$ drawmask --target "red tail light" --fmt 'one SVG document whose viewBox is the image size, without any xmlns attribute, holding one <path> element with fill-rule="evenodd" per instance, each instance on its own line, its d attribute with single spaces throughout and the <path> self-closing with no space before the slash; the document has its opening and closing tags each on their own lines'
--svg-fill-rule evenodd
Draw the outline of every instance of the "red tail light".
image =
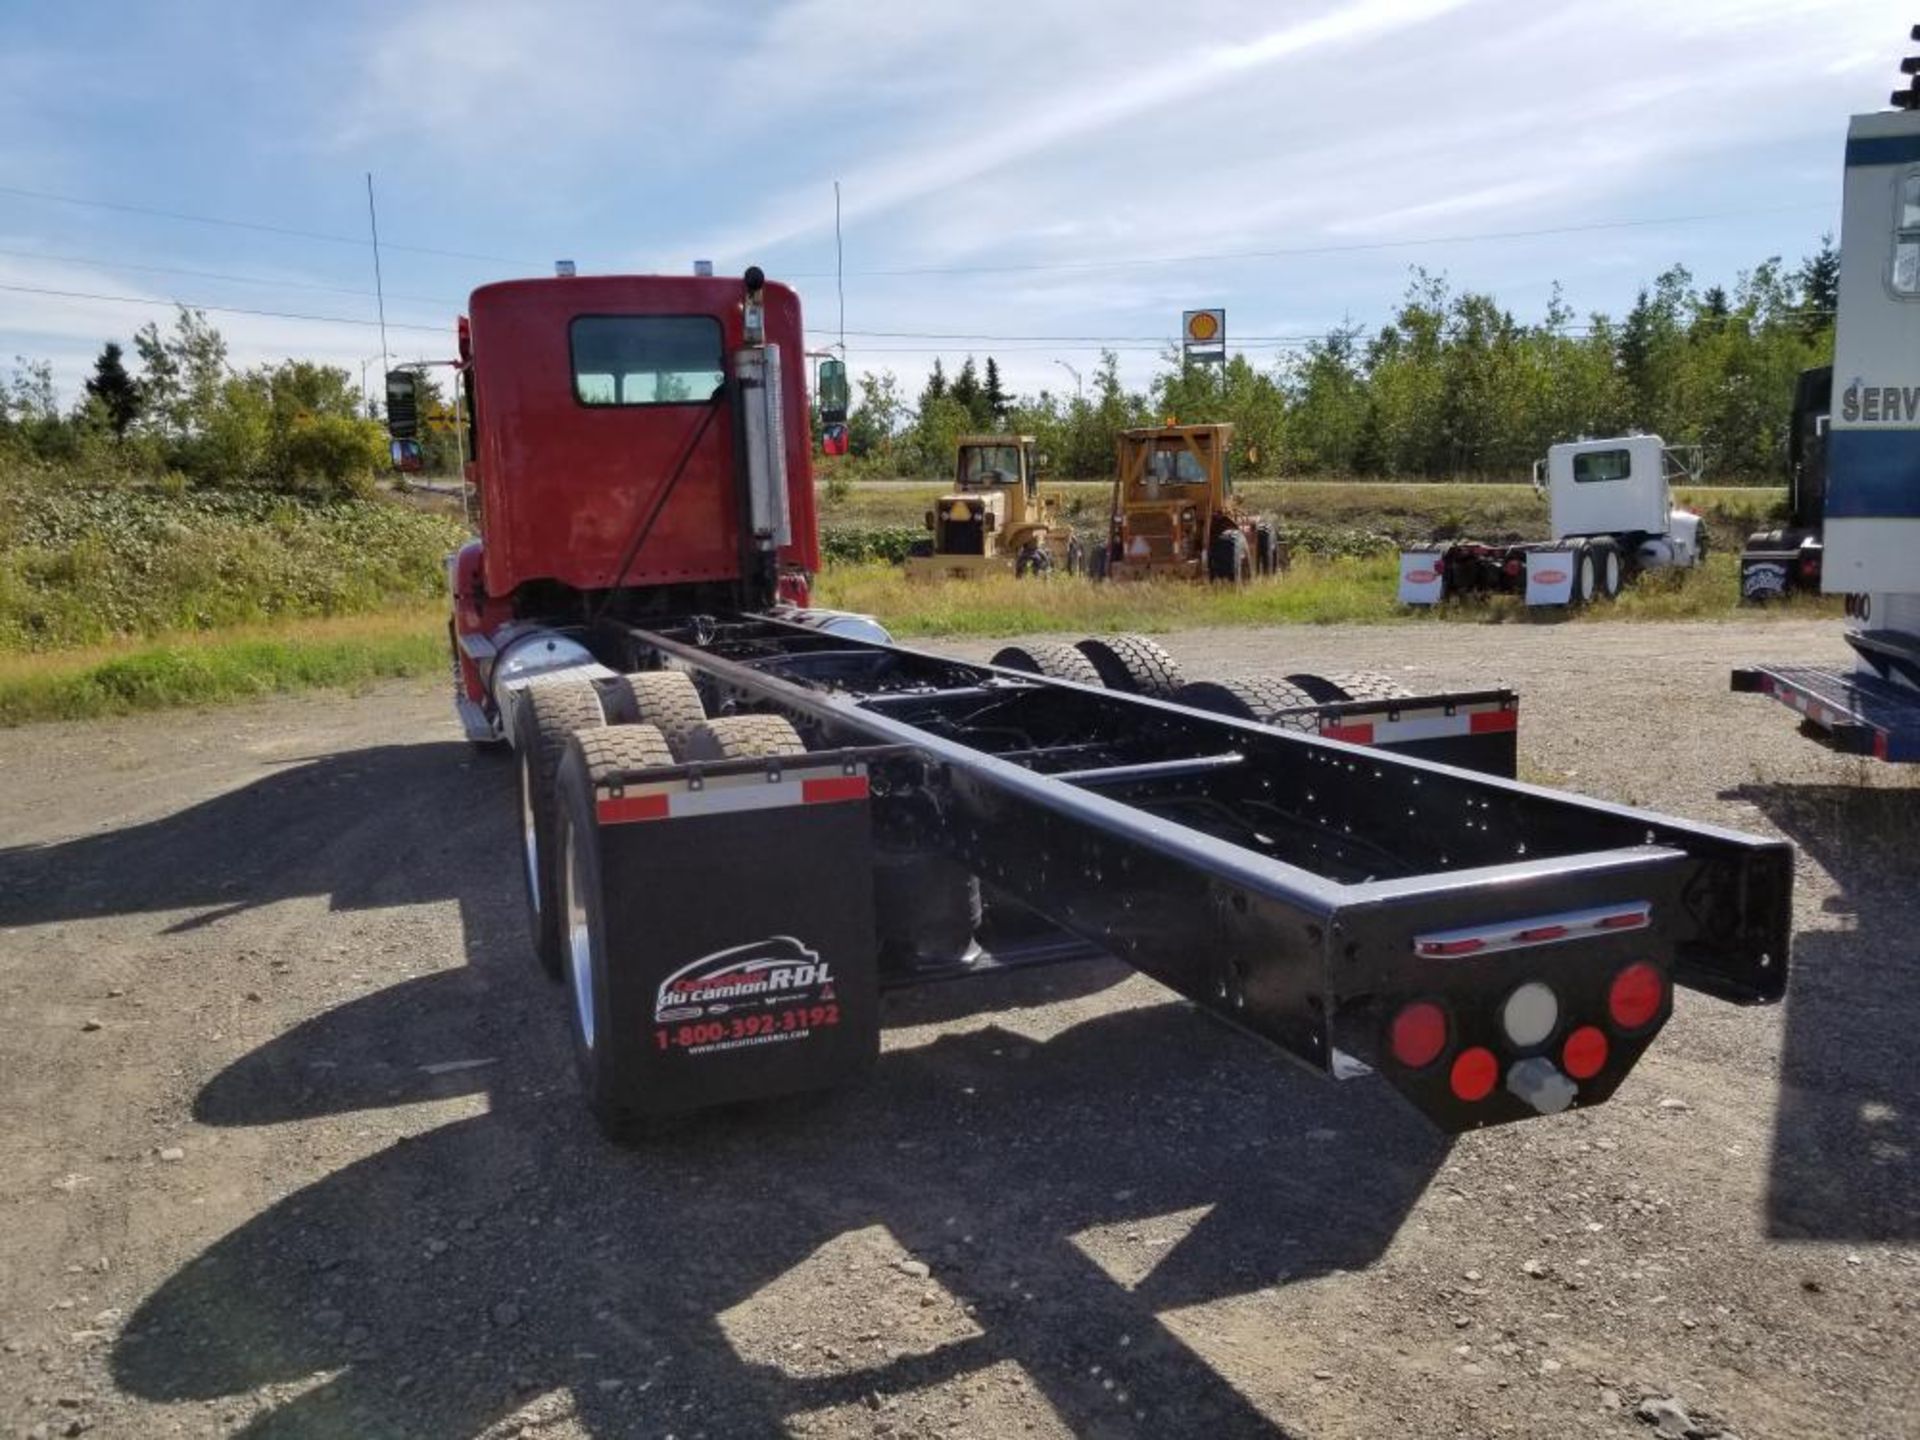
<svg viewBox="0 0 1920 1440">
<path fill-rule="evenodd" d="M 1445 1048 L 1448 1032 L 1448 1021 L 1443 1009 L 1431 1001 L 1416 1001 L 1402 1008 L 1395 1016 L 1390 1027 L 1389 1041 L 1391 1053 L 1397 1062 L 1411 1069 L 1424 1068 L 1438 1058 Z"/>
<path fill-rule="evenodd" d="M 1609 1011 L 1614 1023 L 1623 1030 L 1636 1030 L 1648 1024 L 1657 1016 L 1665 998 L 1665 981 L 1660 971 L 1649 962 L 1637 962 L 1628 966 L 1616 975 L 1609 989 L 1608 999 Z"/>
<path fill-rule="evenodd" d="M 1608 1040 L 1603 1031 L 1594 1026 L 1584 1026 L 1573 1031 L 1567 1038 L 1563 1047 L 1562 1057 L 1563 1067 L 1568 1075 L 1578 1080 L 1590 1079 L 1605 1066 L 1609 1051 Z"/>
<path fill-rule="evenodd" d="M 1491 1093 L 1498 1078 L 1499 1068 L 1498 1061 L 1491 1051 L 1483 1047 L 1474 1047 L 1464 1051 L 1455 1059 L 1450 1072 L 1450 1086 L 1456 1097 L 1465 1102 L 1478 1102 Z"/>
</svg>

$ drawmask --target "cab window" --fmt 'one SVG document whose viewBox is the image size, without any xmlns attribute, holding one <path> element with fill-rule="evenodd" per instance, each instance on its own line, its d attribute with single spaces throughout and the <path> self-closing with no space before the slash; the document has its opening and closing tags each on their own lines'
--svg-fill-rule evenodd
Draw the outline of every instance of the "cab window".
<svg viewBox="0 0 1920 1440">
<path fill-rule="evenodd" d="M 960 480 L 964 486 L 973 487 L 1014 484 L 1019 480 L 1021 472 L 1019 450 L 1014 446 L 972 446 L 963 451 Z"/>
<path fill-rule="evenodd" d="M 1891 278 L 1892 288 L 1896 294 L 1909 298 L 1920 297 L 1920 166 L 1904 173 L 1900 183 L 1898 212 L 1896 220 Z"/>
<path fill-rule="evenodd" d="M 706 403 L 724 382 L 723 344 L 719 321 L 713 316 L 585 316 L 576 318 L 569 327 L 574 395 L 583 406 L 624 407 Z"/>
<path fill-rule="evenodd" d="M 1631 472 L 1631 451 L 1622 448 L 1574 454 L 1572 462 L 1573 479 L 1577 484 L 1620 480 L 1628 478 Z"/>
<path fill-rule="evenodd" d="M 1176 441 L 1156 448 L 1148 457 L 1146 473 L 1147 484 L 1155 485 L 1205 484 L 1207 478 L 1205 469 L 1200 460 L 1185 443 Z"/>
</svg>

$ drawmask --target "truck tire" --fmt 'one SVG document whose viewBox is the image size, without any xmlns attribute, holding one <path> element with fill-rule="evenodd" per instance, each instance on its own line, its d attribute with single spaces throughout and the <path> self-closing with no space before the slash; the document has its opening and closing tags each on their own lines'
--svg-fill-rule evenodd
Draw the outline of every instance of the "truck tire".
<svg viewBox="0 0 1920 1440">
<path fill-rule="evenodd" d="M 1184 681 L 1177 661 L 1156 642 L 1142 635 L 1128 634 L 1108 637 L 1091 637 L 1078 641 L 1073 648 L 1087 659 L 1104 687 L 1124 693 L 1168 700 Z"/>
<path fill-rule="evenodd" d="M 657 727 L 677 753 L 684 745 L 688 734 L 707 720 L 703 700 L 691 678 L 684 672 L 672 670 L 652 670 L 622 676 L 608 691 L 609 720 L 622 724 L 643 724 Z"/>
<path fill-rule="evenodd" d="M 1350 699 L 1335 680 L 1309 672 L 1293 672 L 1284 677 L 1286 681 L 1309 696 L 1315 704 L 1336 703 Z"/>
<path fill-rule="evenodd" d="M 619 1068 L 611 1057 L 619 1046 L 636 1044 L 646 1037 L 620 1034 L 609 1023 L 606 922 L 596 791 L 601 782 L 620 773 L 674 763 L 666 737 L 652 725 L 636 724 L 575 733 L 566 744 L 557 779 L 556 912 L 560 920 L 562 972 L 569 988 L 569 1022 L 577 1068 L 590 1110 L 605 1132 L 618 1139 L 631 1132 L 632 1122 L 616 1102 L 610 1078 Z"/>
<path fill-rule="evenodd" d="M 558 875 L 555 848 L 557 818 L 556 779 L 569 740 L 577 731 L 602 729 L 606 721 L 596 686 L 584 678 L 532 682 L 514 705 L 523 851 L 522 869 L 533 950 L 540 967 L 552 980 L 562 979 L 564 963 L 556 894 Z"/>
<path fill-rule="evenodd" d="M 779 757 L 806 754 L 806 747 L 791 723 L 783 715 L 751 714 L 726 717 L 703 722 L 688 733 L 681 747 L 681 759 L 686 762 Z"/>
<path fill-rule="evenodd" d="M 1270 525 L 1263 523 L 1256 528 L 1255 541 L 1255 560 L 1257 573 L 1262 576 L 1271 576 L 1280 570 L 1277 536 Z"/>
<path fill-rule="evenodd" d="M 1040 545 L 1021 550 L 1017 555 L 1015 562 L 1015 574 L 1017 579 L 1032 576 L 1045 579 L 1051 572 L 1053 567 L 1051 553 Z"/>
<path fill-rule="evenodd" d="M 1003 647 L 989 660 L 989 664 L 1026 673 L 1093 686 L 1102 686 L 1102 677 L 1091 661 L 1072 645 L 1052 643 L 1037 643 Z"/>
<path fill-rule="evenodd" d="M 1174 703 L 1233 718 L 1253 721 L 1278 728 L 1313 733 L 1318 727 L 1313 715 L 1287 715 L 1283 712 L 1312 708 L 1316 703 L 1311 696 L 1287 680 L 1268 677 L 1245 677 L 1226 681 L 1196 681 L 1181 686 L 1171 697 Z"/>
<path fill-rule="evenodd" d="M 1336 672 L 1326 678 L 1339 688 L 1347 700 L 1388 700 L 1413 698 L 1414 691 L 1389 676 L 1375 672 Z"/>
<path fill-rule="evenodd" d="M 1211 581 L 1238 584 L 1251 578 L 1251 561 L 1245 536 L 1237 528 L 1223 531 L 1210 542 L 1208 553 L 1208 574 Z"/>
<path fill-rule="evenodd" d="M 1083 544 L 1077 535 L 1069 537 L 1065 553 L 1065 569 L 1068 576 L 1078 576 L 1086 571 L 1086 554 Z"/>
<path fill-rule="evenodd" d="M 1103 543 L 1094 547 L 1089 556 L 1087 570 L 1089 578 L 1095 581 L 1103 581 L 1108 577 L 1110 557 L 1109 547 Z"/>
<path fill-rule="evenodd" d="M 1597 569 L 1593 548 L 1585 542 L 1579 542 L 1574 548 L 1572 562 L 1572 580 L 1568 608 L 1581 608 L 1591 603 L 1595 598 L 1597 583 L 1596 577 Z"/>
<path fill-rule="evenodd" d="M 908 558 L 932 558 L 934 554 L 934 542 L 930 539 L 913 540 L 908 547 L 907 552 Z"/>
<path fill-rule="evenodd" d="M 1588 553 L 1592 556 L 1595 568 L 1594 595 L 1596 599 L 1609 602 L 1617 598 L 1624 584 L 1625 566 L 1619 545 L 1611 539 L 1600 539 L 1590 542 Z"/>
</svg>

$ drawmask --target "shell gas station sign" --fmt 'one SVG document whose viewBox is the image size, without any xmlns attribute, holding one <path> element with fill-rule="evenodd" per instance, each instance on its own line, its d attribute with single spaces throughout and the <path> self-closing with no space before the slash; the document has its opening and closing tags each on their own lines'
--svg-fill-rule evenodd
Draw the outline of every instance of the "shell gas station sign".
<svg viewBox="0 0 1920 1440">
<path fill-rule="evenodd" d="M 1223 308 L 1183 311 L 1181 332 L 1183 360 L 1204 363 L 1224 363 L 1226 356 L 1225 327 L 1225 313 Z"/>
</svg>

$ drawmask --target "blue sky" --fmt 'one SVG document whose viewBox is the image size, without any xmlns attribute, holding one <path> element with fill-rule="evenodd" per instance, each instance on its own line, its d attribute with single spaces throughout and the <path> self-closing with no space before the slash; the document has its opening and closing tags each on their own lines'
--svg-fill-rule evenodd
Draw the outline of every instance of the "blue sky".
<svg viewBox="0 0 1920 1440">
<path fill-rule="evenodd" d="M 448 354 L 452 317 L 473 285 L 575 259 L 584 272 L 761 266 L 801 287 L 816 342 L 834 339 L 833 181 L 843 184 L 848 345 L 853 370 L 892 368 L 914 389 L 934 355 L 994 354 L 1015 389 L 1072 388 L 1061 361 L 1089 371 L 1104 337 L 1120 337 L 1124 371 L 1143 379 L 1183 308 L 1224 304 L 1231 336 L 1298 336 L 1386 318 L 1418 263 L 1536 318 L 1558 279 L 1576 311 L 1624 308 L 1638 285 L 1675 260 L 1716 281 L 1775 253 L 1795 262 L 1835 225 L 1845 116 L 1886 104 L 1912 17 L 1888 0 L 1311 0 L 1125 0 L 571 4 L 420 0 L 412 5 L 11 4 L 0 7 L 0 286 L 288 312 L 314 321 L 212 313 L 240 364 L 298 354 L 358 368 L 378 353 L 363 173 L 378 185 L 391 350 L 407 359 Z M 100 346 L 165 309 L 0 289 L 0 354 L 49 359 L 70 394 Z M 140 209 L 249 222 L 253 230 L 136 213 Z M 1288 347 L 1264 341 L 1248 351 L 1265 364 Z"/>
</svg>

